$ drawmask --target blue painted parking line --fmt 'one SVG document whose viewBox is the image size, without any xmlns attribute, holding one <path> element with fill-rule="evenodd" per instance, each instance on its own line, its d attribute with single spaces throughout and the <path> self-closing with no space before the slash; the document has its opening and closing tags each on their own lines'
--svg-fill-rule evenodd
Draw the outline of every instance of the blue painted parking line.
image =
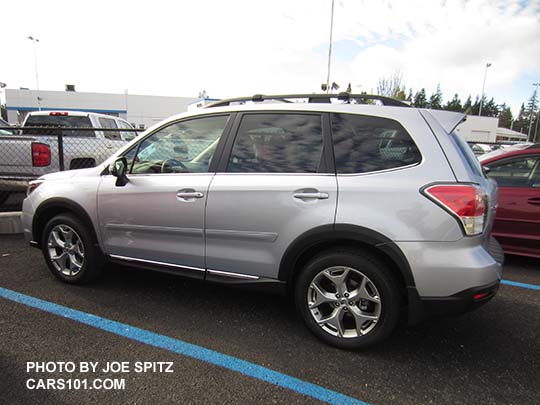
<svg viewBox="0 0 540 405">
<path fill-rule="evenodd" d="M 534 290 L 540 291 L 540 286 L 538 285 L 529 284 L 525 283 L 517 282 L 509 280 L 502 280 L 501 283 L 502 284 L 518 287 Z"/>
<path fill-rule="evenodd" d="M 137 341 L 148 345 L 193 358 L 237 372 L 296 392 L 331 404 L 345 404 L 368 405 L 367 403 L 334 391 L 244 360 L 176 339 L 105 318 L 19 293 L 11 290 L 0 287 L 0 297 L 85 324 L 105 331 Z"/>
</svg>

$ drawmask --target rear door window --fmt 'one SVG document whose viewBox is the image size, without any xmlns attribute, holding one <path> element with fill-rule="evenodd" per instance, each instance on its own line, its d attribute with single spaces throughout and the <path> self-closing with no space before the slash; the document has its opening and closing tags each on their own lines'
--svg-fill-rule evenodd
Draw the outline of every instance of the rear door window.
<svg viewBox="0 0 540 405">
<path fill-rule="evenodd" d="M 266 113 L 264 114 L 247 114 L 242 118 L 232 150 L 227 169 L 228 172 L 259 173 L 316 173 L 319 168 L 323 147 L 321 116 L 317 114 L 306 114 Z"/>
<path fill-rule="evenodd" d="M 336 113 L 331 115 L 336 169 L 338 174 L 344 174 L 365 173 L 398 168 L 419 163 L 421 159 L 421 155 L 415 143 L 403 127 L 396 121 L 384 118 L 351 114 L 342 114 Z"/>
<path fill-rule="evenodd" d="M 114 119 L 102 117 L 99 117 L 98 120 L 102 128 L 113 129 L 117 129 L 118 127 Z M 121 139 L 119 131 L 103 131 L 104 137 L 108 139 L 116 140 L 120 140 Z"/>
</svg>

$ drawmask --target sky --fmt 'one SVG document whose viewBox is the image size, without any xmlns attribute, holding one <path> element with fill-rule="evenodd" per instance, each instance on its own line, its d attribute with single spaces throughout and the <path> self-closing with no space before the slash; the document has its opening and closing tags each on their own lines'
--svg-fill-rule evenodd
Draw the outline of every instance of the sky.
<svg viewBox="0 0 540 405">
<path fill-rule="evenodd" d="M 36 48 L 40 90 L 63 90 L 65 84 L 75 84 L 77 91 L 140 94 L 195 97 L 204 89 L 211 98 L 220 98 L 274 93 L 320 92 L 321 83 L 326 82 L 330 31 L 331 0 L 218 1 L 214 0 L 90 1 L 40 1 L 4 2 L 1 8 L 0 82 L 6 83 L 8 88 L 36 88 L 33 42 L 26 38 L 32 36 L 39 39 Z M 330 81 L 338 83 L 344 91 L 350 82 L 354 92 L 376 92 L 378 80 L 398 72 L 406 88 L 416 91 L 424 87 L 429 95 L 440 85 L 445 101 L 458 92 L 463 101 L 470 93 L 473 97 L 481 93 L 486 64 L 491 63 L 487 71 L 485 90 L 487 97 L 510 105 L 515 116 L 534 90 L 533 83 L 540 82 L 540 0 L 411 0 L 391 1 L 335 0 Z"/>
</svg>

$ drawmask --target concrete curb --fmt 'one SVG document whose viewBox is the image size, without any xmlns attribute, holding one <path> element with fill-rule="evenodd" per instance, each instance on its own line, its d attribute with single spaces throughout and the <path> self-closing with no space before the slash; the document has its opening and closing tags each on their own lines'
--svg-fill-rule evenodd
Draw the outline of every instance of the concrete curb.
<svg viewBox="0 0 540 405">
<path fill-rule="evenodd" d="M 22 212 L 2 212 L 0 215 L 0 234 L 12 234 L 23 233 L 22 229 L 21 220 Z"/>
</svg>

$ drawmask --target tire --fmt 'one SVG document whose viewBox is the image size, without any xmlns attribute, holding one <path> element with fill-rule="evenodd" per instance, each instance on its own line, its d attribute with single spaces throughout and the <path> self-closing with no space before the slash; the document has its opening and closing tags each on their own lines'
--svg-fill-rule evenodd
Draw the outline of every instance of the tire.
<svg viewBox="0 0 540 405">
<path fill-rule="evenodd" d="M 295 288 L 295 301 L 297 309 L 308 329 L 323 341 L 338 348 L 350 350 L 364 348 L 384 340 L 395 330 L 400 317 L 401 286 L 387 265 L 368 251 L 342 250 L 325 252 L 311 260 L 302 270 L 296 281 Z"/>
<path fill-rule="evenodd" d="M 75 284 L 82 284 L 95 279 L 101 274 L 102 264 L 102 254 L 97 247 L 97 243 L 91 231 L 80 220 L 69 214 L 63 214 L 53 217 L 46 225 L 42 237 L 41 245 L 44 256 L 49 269 L 55 276 L 66 283 Z"/>
</svg>

